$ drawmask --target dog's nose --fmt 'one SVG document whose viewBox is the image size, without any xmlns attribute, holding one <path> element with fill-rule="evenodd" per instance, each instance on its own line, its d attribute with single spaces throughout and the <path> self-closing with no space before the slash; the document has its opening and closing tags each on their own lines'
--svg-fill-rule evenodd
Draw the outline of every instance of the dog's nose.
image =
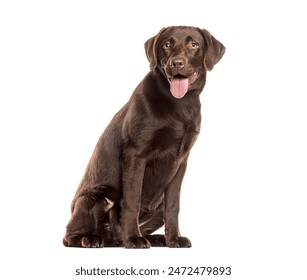
<svg viewBox="0 0 307 280">
<path fill-rule="evenodd" d="M 171 63 L 170 64 L 171 68 L 176 69 L 181 69 L 185 66 L 184 59 L 181 57 L 176 57 L 171 59 Z"/>
</svg>

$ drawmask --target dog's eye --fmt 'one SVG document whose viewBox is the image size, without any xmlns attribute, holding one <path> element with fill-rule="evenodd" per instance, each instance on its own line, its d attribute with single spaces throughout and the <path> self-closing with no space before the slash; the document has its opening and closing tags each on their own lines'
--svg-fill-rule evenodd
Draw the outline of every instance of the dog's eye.
<svg viewBox="0 0 307 280">
<path fill-rule="evenodd" d="M 189 42 L 188 47 L 192 49 L 197 49 L 199 46 L 200 45 L 196 42 L 194 41 L 190 41 L 192 42 Z"/>
<path fill-rule="evenodd" d="M 169 49 L 171 46 L 170 42 L 165 42 L 162 47 L 164 48 L 162 49 Z"/>
</svg>

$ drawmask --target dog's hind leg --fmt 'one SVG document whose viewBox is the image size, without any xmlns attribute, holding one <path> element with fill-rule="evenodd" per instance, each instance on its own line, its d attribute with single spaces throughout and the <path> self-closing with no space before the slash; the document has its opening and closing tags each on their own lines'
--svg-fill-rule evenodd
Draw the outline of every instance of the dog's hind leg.
<svg viewBox="0 0 307 280">
<path fill-rule="evenodd" d="M 144 215 L 140 217 L 140 229 L 142 234 L 151 244 L 151 246 L 156 247 L 165 247 L 166 245 L 165 236 L 162 234 L 152 234 L 152 233 L 160 228 L 164 225 L 164 207 L 165 209 L 164 203 L 161 203 L 157 209 L 152 212 L 150 211 L 148 212 Z"/>
<path fill-rule="evenodd" d="M 155 234 L 151 235 L 146 235 L 145 238 L 150 242 L 152 247 L 166 247 L 165 235 L 161 234 Z"/>
<path fill-rule="evenodd" d="M 111 216 L 107 214 L 117 201 L 119 198 L 119 194 L 114 190 L 110 188 L 102 186 L 98 186 L 85 191 L 77 198 L 72 211 L 72 216 L 67 226 L 65 235 L 63 241 L 63 245 L 70 247 L 90 247 L 94 248 L 103 247 L 105 242 L 104 238 L 110 235 L 106 233 L 105 224 L 113 224 L 107 219 Z M 109 244 L 111 240 L 107 240 Z M 112 228 L 107 230 L 112 231 Z"/>
</svg>

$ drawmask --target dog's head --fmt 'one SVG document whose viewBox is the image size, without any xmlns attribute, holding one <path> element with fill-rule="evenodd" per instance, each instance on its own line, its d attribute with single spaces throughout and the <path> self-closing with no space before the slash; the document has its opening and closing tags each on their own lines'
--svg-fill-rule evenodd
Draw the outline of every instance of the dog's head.
<svg viewBox="0 0 307 280">
<path fill-rule="evenodd" d="M 170 83 L 170 91 L 175 98 L 182 98 L 188 92 L 199 87 L 205 83 L 204 79 L 206 71 L 212 70 L 214 66 L 222 57 L 225 51 L 225 47 L 206 30 L 193 27 L 179 26 L 163 28 L 156 36 L 149 39 L 145 44 L 146 55 L 150 63 L 151 70 L 158 69 Z M 200 78 L 202 76 L 202 82 Z"/>
</svg>

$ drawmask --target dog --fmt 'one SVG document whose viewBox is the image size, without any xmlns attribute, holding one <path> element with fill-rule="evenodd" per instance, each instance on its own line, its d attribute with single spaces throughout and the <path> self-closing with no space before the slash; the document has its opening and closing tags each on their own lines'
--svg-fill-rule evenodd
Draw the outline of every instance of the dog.
<svg viewBox="0 0 307 280">
<path fill-rule="evenodd" d="M 135 89 L 130 99 L 114 117 L 99 139 L 71 205 L 72 216 L 67 226 L 63 244 L 72 247 L 105 247 L 122 246 L 128 248 L 148 248 L 152 246 L 165 246 L 174 248 L 191 247 L 191 241 L 180 234 L 178 222 L 180 190 L 186 169 L 189 153 L 200 131 L 201 119 L 201 106 L 199 96 L 206 84 L 206 75 L 222 57 L 226 48 L 206 30 L 187 26 L 173 26 L 164 28 L 156 35 L 145 42 L 146 55 L 150 64 L 150 71 Z M 151 234 L 164 225 L 166 234 Z"/>
</svg>

